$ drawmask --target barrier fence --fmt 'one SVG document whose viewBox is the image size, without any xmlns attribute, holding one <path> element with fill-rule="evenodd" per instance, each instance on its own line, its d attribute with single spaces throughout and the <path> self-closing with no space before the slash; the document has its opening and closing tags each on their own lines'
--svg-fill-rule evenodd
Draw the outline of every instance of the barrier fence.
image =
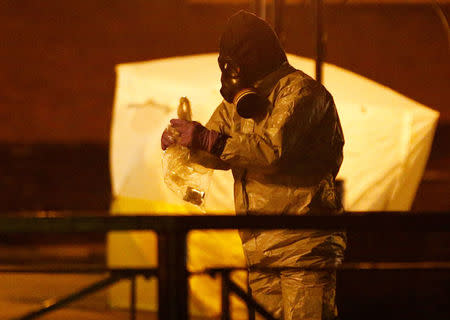
<svg viewBox="0 0 450 320">
<path fill-rule="evenodd" d="M 0 214 L 0 234 L 39 233 L 103 233 L 111 231 L 126 231 L 149 230 L 155 231 L 158 237 L 158 265 L 156 269 L 84 269 L 73 269 L 69 270 L 37 268 L 0 268 L 0 272 L 88 273 L 108 273 L 107 277 L 81 290 L 48 304 L 43 308 L 31 312 L 18 319 L 34 319 L 53 310 L 60 308 L 71 302 L 124 279 L 131 279 L 130 310 L 130 318 L 135 320 L 136 310 L 136 276 L 158 277 L 158 318 L 168 320 L 188 320 L 188 278 L 195 273 L 189 273 L 186 266 L 187 252 L 187 235 L 191 230 L 212 229 L 308 229 L 358 231 L 427 231 L 450 232 L 450 213 L 424 213 L 416 214 L 400 212 L 385 212 L 347 213 L 340 215 L 300 216 L 283 215 L 235 216 L 224 215 L 204 216 L 153 216 L 149 215 L 123 216 L 105 216 L 106 212 L 85 212 L 83 216 L 54 212 L 21 212 Z M 201 271 L 214 276 L 220 274 L 222 281 L 222 319 L 226 320 L 230 319 L 229 306 L 230 293 L 234 293 L 244 301 L 249 308 L 249 316 L 252 320 L 255 311 L 267 319 L 275 319 L 251 298 L 249 294 L 230 279 L 229 274 L 236 270 L 246 270 L 242 268 L 215 268 Z M 337 269 L 378 269 L 382 270 L 405 269 L 439 269 L 450 270 L 450 261 L 428 263 L 424 262 L 394 263 L 345 263 Z"/>
</svg>

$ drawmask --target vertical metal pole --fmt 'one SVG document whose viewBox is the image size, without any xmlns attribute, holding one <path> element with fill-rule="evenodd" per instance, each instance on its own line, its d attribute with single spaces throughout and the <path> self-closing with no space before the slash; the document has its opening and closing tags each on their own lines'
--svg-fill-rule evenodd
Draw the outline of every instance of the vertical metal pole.
<svg viewBox="0 0 450 320">
<path fill-rule="evenodd" d="M 255 310 L 252 305 L 247 304 L 248 310 L 248 320 L 255 320 L 256 314 L 255 315 Z M 252 291 L 250 285 L 250 270 L 248 270 L 247 277 L 247 293 L 249 297 L 252 297 Z"/>
<path fill-rule="evenodd" d="M 253 10 L 256 15 L 262 19 L 266 20 L 266 1 L 264 0 L 254 0 L 253 3 Z"/>
<path fill-rule="evenodd" d="M 187 253 L 186 244 L 186 239 L 187 233 L 183 230 L 178 230 L 175 228 L 172 230 L 158 232 L 158 319 L 165 320 L 188 320 L 188 276 L 186 266 L 186 257 Z"/>
<path fill-rule="evenodd" d="M 315 60 L 316 58 L 315 72 L 316 80 L 321 83 L 322 81 L 322 66 L 324 58 L 324 52 L 323 29 L 323 0 L 313 0 L 312 5 L 313 14 L 314 18 L 315 42 Z"/>
<path fill-rule="evenodd" d="M 281 42 L 282 40 L 282 21 L 284 4 L 284 0 L 274 0 L 273 7 L 273 21 L 274 29 Z"/>
<path fill-rule="evenodd" d="M 222 285 L 222 313 L 221 320 L 230 320 L 230 299 L 229 284 L 228 286 L 229 280 L 229 272 L 228 270 L 224 270 L 221 275 Z"/>
<path fill-rule="evenodd" d="M 130 320 L 135 320 L 136 318 L 136 275 L 133 274 L 130 280 L 131 284 L 130 289 Z"/>
</svg>

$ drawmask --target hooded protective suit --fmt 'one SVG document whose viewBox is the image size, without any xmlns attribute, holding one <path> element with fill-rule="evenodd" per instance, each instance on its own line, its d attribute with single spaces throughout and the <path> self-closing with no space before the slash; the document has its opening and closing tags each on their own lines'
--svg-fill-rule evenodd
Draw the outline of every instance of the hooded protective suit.
<svg viewBox="0 0 450 320">
<path fill-rule="evenodd" d="M 266 103 L 253 107 L 258 109 L 254 118 L 244 118 L 239 115 L 235 104 L 228 102 L 226 98 L 217 108 L 205 128 L 222 134 L 212 148 L 204 148 L 217 157 L 199 162 L 220 169 L 231 168 L 234 176 L 234 200 L 237 214 L 317 215 L 343 212 L 336 192 L 335 177 L 343 160 L 342 149 L 344 142 L 342 130 L 332 96 L 323 86 L 307 75 L 289 65 L 284 52 L 274 32 L 266 22 L 247 12 L 242 11 L 231 17 L 221 39 L 219 60 L 222 70 L 222 94 L 236 91 L 232 86 L 251 86 Z M 240 234 L 249 269 L 249 280 L 253 297 L 278 319 L 293 320 L 305 320 L 334 319 L 337 315 L 335 304 L 335 272 L 323 270 L 310 270 L 313 267 L 334 267 L 342 262 L 345 245 L 344 233 L 316 230 L 242 230 Z M 257 269 L 269 267 L 305 267 L 309 270 L 289 270 L 278 272 L 263 272 Z M 228 63 L 234 64 L 240 78 L 224 75 Z"/>
<path fill-rule="evenodd" d="M 238 214 L 318 214 L 342 211 L 333 180 L 342 162 L 343 137 L 336 109 L 331 96 L 323 87 L 301 71 L 296 70 L 286 63 L 257 83 L 256 88 L 270 101 L 265 118 L 259 121 L 241 118 L 237 113 L 234 105 L 224 102 L 217 108 L 206 127 L 229 136 L 219 158 L 231 167 L 235 181 L 234 188 L 235 207 Z M 254 298 L 280 319 L 284 313 L 284 319 L 333 319 L 337 314 L 334 303 L 335 273 L 327 271 L 289 271 L 278 273 L 252 271 L 252 267 L 331 267 L 339 265 L 342 261 L 345 247 L 345 236 L 341 233 L 316 230 L 293 230 L 253 231 L 240 231 L 245 255 L 250 269 L 250 284 Z"/>
<path fill-rule="evenodd" d="M 268 100 L 264 114 L 257 119 L 245 119 L 239 116 L 235 105 L 223 100 L 205 127 L 229 136 L 219 157 L 225 163 L 231 167 L 235 181 L 234 188 L 235 207 L 238 214 L 317 214 L 343 211 L 337 195 L 334 180 L 342 162 L 343 135 L 338 115 L 331 94 L 320 84 L 301 71 L 296 70 L 287 63 L 285 53 L 272 29 L 264 21 L 249 13 L 241 11 L 232 17 L 221 39 L 219 60 L 224 56 L 229 56 L 242 68 L 258 93 Z M 314 230 L 301 231 L 295 230 L 254 231 L 240 231 L 244 250 L 250 270 L 249 280 L 254 298 L 277 318 L 289 320 L 310 319 L 334 319 L 337 315 L 335 304 L 335 271 L 305 271 L 261 272 L 252 269 L 259 267 L 329 267 L 340 265 L 345 247 L 345 237 L 343 233 Z"/>
</svg>

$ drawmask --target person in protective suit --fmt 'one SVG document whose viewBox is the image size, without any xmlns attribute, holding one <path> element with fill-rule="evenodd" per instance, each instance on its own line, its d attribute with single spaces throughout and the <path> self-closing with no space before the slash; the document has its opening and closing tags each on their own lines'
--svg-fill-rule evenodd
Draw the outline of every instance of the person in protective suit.
<svg viewBox="0 0 450 320">
<path fill-rule="evenodd" d="M 204 159 L 205 165 L 219 169 L 231 169 L 234 177 L 234 200 L 237 214 L 255 215 L 262 214 L 285 215 L 317 215 L 343 212 L 336 190 L 335 179 L 343 159 L 342 151 L 344 139 L 337 111 L 331 94 L 319 83 L 301 71 L 295 69 L 288 63 L 285 52 L 272 28 L 263 20 L 248 12 L 240 11 L 229 19 L 226 29 L 221 36 L 218 62 L 222 73 L 220 92 L 225 100 L 217 107 L 205 128 L 200 123 L 176 119 L 171 119 L 171 125 L 181 134 L 176 142 L 168 131 L 164 132 L 161 139 L 163 150 L 174 142 L 208 155 L 209 159 Z M 317 230 L 242 230 L 240 234 L 249 270 L 249 282 L 254 299 L 279 319 L 292 320 L 333 319 L 337 317 L 335 302 L 335 267 L 342 263 L 345 246 L 345 233 Z M 279 271 L 267 271 L 271 267 L 277 267 Z M 282 267 L 299 267 L 291 269 Z"/>
</svg>

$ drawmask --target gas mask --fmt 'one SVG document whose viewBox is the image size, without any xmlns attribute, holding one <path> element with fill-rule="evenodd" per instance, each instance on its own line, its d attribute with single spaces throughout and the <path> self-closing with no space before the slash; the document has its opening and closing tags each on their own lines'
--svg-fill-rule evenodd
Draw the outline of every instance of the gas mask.
<svg viewBox="0 0 450 320">
<path fill-rule="evenodd" d="M 235 105 L 237 113 L 243 118 L 255 118 L 264 113 L 265 111 L 267 102 L 265 98 L 258 94 L 257 90 L 252 86 L 252 81 L 247 78 L 241 67 L 238 66 L 231 58 L 219 56 L 218 62 L 222 73 L 221 78 L 221 82 L 222 86 L 220 92 L 223 97 L 226 101 Z"/>
</svg>

